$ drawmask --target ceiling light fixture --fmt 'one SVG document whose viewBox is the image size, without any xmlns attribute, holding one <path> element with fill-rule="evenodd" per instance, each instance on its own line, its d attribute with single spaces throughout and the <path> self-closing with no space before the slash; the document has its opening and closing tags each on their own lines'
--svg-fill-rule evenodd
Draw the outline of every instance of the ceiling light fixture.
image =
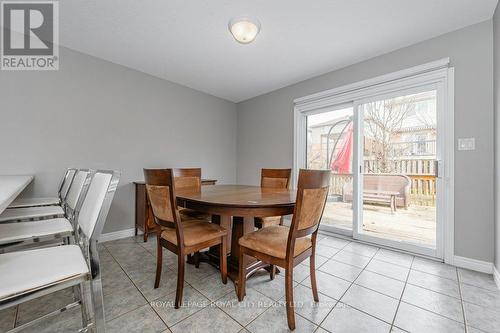
<svg viewBox="0 0 500 333">
<path fill-rule="evenodd" d="M 256 37 L 260 30 L 261 25 L 258 20 L 247 17 L 240 17 L 232 19 L 229 23 L 229 30 L 237 42 L 244 44 L 248 44 L 252 42 Z"/>
</svg>

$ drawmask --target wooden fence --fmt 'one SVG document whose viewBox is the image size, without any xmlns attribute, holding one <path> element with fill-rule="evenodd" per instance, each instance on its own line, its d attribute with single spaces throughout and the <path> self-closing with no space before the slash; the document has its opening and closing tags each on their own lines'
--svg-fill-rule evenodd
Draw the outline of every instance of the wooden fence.
<svg viewBox="0 0 500 333">
<path fill-rule="evenodd" d="M 393 173 L 403 174 L 409 177 L 411 181 L 410 190 L 410 205 L 431 206 L 435 206 L 436 202 L 436 180 L 433 160 L 424 159 L 416 160 L 409 159 L 407 160 L 394 161 L 393 169 Z M 333 173 L 331 178 L 330 193 L 334 195 L 342 195 L 344 185 L 347 183 L 352 182 L 352 174 L 339 174 Z M 364 173 L 373 173 L 376 168 L 376 161 L 370 161 L 366 160 L 364 164 Z"/>
<path fill-rule="evenodd" d="M 401 160 L 390 161 L 389 169 L 391 170 L 391 173 L 396 173 L 408 175 L 435 175 L 435 164 L 433 159 L 403 159 Z M 378 173 L 381 168 L 379 166 L 379 161 L 373 160 L 364 160 L 364 173 Z"/>
</svg>

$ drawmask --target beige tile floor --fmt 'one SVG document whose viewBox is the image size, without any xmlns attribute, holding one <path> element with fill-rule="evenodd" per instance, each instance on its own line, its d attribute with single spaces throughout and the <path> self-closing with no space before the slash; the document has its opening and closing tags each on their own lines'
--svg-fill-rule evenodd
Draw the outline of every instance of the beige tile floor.
<svg viewBox="0 0 500 333">
<path fill-rule="evenodd" d="M 500 293 L 490 275 L 460 269 L 425 259 L 341 239 L 322 236 L 318 244 L 317 263 L 317 277 L 320 294 L 320 304 L 313 303 L 308 272 L 307 261 L 294 269 L 296 313 L 296 332 L 481 332 L 500 332 Z M 204 263 L 198 269 L 187 265 L 183 308 L 177 310 L 173 308 L 175 293 L 175 256 L 166 252 L 161 288 L 153 289 L 155 262 L 155 240 L 144 243 L 137 237 L 102 244 L 101 252 L 107 332 L 284 332 L 288 331 L 284 305 L 284 279 L 281 273 L 271 282 L 267 274 L 259 274 L 248 281 L 245 302 L 238 302 L 231 282 L 223 286 L 217 270 Z M 55 309 L 71 300 L 71 292 L 67 290 L 0 312 L 0 328 L 1 332 Z M 74 309 L 24 332 L 74 332 L 81 323 L 79 309 Z"/>
</svg>

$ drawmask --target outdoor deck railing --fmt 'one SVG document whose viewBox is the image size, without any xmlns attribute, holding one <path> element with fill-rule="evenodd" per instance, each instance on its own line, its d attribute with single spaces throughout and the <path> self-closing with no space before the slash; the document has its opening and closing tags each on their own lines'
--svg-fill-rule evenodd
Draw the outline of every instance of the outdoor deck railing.
<svg viewBox="0 0 500 333">
<path fill-rule="evenodd" d="M 435 167 L 434 163 L 435 159 L 397 159 L 399 160 L 388 161 L 390 173 L 396 173 L 408 175 L 435 175 Z M 364 160 L 364 173 L 377 173 L 377 171 L 382 169 L 379 161 L 375 160 Z"/>
</svg>

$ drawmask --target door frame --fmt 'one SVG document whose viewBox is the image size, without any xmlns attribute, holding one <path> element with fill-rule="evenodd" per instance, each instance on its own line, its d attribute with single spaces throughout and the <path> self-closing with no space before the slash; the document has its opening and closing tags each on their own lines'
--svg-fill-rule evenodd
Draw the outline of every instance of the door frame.
<svg viewBox="0 0 500 333">
<path fill-rule="evenodd" d="M 306 119 L 307 115 L 331 111 L 340 106 L 354 103 L 354 117 L 357 117 L 357 101 L 365 100 L 371 97 L 434 84 L 442 91 L 443 98 L 438 100 L 443 111 L 438 116 L 438 129 L 442 136 L 441 145 L 442 159 L 447 163 L 441 163 L 439 167 L 442 186 L 442 195 L 438 208 L 436 239 L 436 249 L 431 251 L 421 251 L 422 247 L 404 243 L 404 247 L 398 242 L 376 242 L 383 246 L 394 247 L 407 251 L 414 252 L 442 259 L 448 263 L 452 263 L 454 251 L 454 68 L 450 66 L 449 57 L 440 60 L 384 75 L 300 98 L 294 99 L 294 129 L 293 184 L 297 184 L 298 176 L 298 170 L 306 166 L 306 154 L 307 136 Z M 353 202 L 354 209 L 359 209 L 359 203 Z M 359 166 L 358 161 L 354 161 L 352 166 Z M 356 178 L 353 186 L 359 186 Z M 369 237 L 363 237 L 365 241 L 370 241 Z M 356 134 L 353 143 L 357 144 Z M 357 223 L 353 221 L 353 230 Z M 340 233 L 346 235 L 345 231 Z M 353 218 L 359 215 L 354 214 Z"/>
</svg>

